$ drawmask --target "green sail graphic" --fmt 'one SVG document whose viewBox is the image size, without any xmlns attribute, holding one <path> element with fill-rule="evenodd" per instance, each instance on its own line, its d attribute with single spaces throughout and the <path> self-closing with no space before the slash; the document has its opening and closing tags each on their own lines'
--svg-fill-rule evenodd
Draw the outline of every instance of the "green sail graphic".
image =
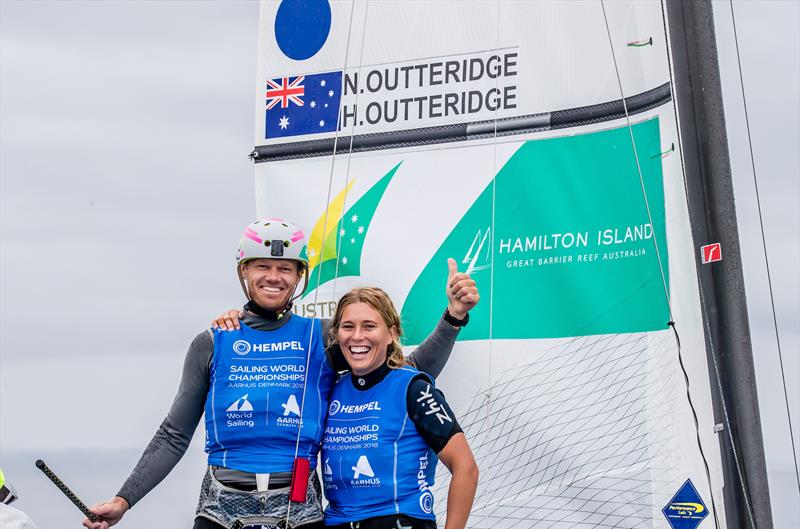
<svg viewBox="0 0 800 529">
<path fill-rule="evenodd" d="M 480 286 L 482 302 L 471 312 L 470 324 L 461 331 L 459 340 L 478 340 L 490 338 L 490 305 L 492 309 L 492 339 L 529 339 L 650 331 L 666 328 L 670 316 L 663 283 L 669 284 L 661 158 L 650 155 L 661 152 L 658 117 L 632 126 L 653 223 L 651 228 L 628 127 L 587 134 L 525 142 L 495 176 L 495 189 L 489 184 L 438 249 L 414 284 L 401 310 L 406 344 L 419 344 L 441 316 L 429 307 L 436 306 L 447 273 L 442 264 L 450 256 L 460 261 L 460 270 L 467 269 Z M 657 240 L 664 276 L 663 282 L 653 237 Z M 492 221 L 492 195 L 495 199 L 494 225 Z"/>
<path fill-rule="evenodd" d="M 325 284 L 336 277 L 359 276 L 363 244 L 375 211 L 388 185 L 402 162 L 396 165 L 347 210 L 339 221 L 337 230 L 328 235 L 323 242 L 323 261 L 313 268 L 309 280 L 309 289 L 306 296 L 314 289 Z"/>
</svg>

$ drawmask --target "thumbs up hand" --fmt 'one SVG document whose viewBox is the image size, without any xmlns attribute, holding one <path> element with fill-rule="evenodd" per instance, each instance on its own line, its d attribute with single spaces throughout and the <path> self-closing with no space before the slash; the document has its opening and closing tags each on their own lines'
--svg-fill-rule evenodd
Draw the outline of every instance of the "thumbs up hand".
<svg viewBox="0 0 800 529">
<path fill-rule="evenodd" d="M 457 319 L 464 319 L 468 311 L 472 309 L 478 302 L 480 297 L 476 283 L 468 274 L 462 272 L 458 272 L 456 260 L 452 258 L 448 258 L 448 276 L 446 288 L 446 293 L 448 300 L 448 312 Z"/>
</svg>

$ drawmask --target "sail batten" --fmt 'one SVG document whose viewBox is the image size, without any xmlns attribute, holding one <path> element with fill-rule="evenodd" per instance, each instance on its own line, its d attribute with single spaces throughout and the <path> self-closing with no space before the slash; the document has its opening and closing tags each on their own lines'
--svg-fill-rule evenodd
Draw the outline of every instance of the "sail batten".
<svg viewBox="0 0 800 529">
<path fill-rule="evenodd" d="M 659 107 L 671 100 L 669 84 L 664 84 L 646 92 L 626 97 L 624 105 L 622 99 L 576 108 L 558 110 L 532 115 L 511 117 L 443 126 L 351 136 L 339 136 L 337 140 L 323 139 L 257 146 L 251 155 L 256 163 L 361 152 L 491 138 L 574 127 L 614 120 L 624 117 L 626 106 L 629 115 L 635 115 Z"/>
</svg>

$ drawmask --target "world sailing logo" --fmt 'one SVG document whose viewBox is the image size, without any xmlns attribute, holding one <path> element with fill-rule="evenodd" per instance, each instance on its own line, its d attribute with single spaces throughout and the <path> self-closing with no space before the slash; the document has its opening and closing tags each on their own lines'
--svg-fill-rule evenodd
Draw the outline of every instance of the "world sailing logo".
<svg viewBox="0 0 800 529">
<path fill-rule="evenodd" d="M 253 411 L 253 407 L 248 398 L 248 394 L 244 395 L 232 403 L 226 410 L 228 412 L 244 412 Z"/>
<path fill-rule="evenodd" d="M 253 428 L 255 424 L 253 418 L 253 407 L 248 398 L 249 394 L 245 394 L 230 405 L 226 410 L 226 415 L 227 419 L 226 426 L 231 427 L 244 427 Z"/>
</svg>

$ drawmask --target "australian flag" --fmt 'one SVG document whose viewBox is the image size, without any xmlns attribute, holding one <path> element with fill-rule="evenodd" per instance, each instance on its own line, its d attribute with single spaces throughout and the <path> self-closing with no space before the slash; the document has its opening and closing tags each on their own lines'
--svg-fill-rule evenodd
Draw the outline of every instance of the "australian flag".
<svg viewBox="0 0 800 529">
<path fill-rule="evenodd" d="M 335 131 L 338 130 L 338 115 L 342 86 L 342 71 L 278 78 L 267 80 L 266 93 L 266 120 L 265 135 L 267 139 Z"/>
</svg>

